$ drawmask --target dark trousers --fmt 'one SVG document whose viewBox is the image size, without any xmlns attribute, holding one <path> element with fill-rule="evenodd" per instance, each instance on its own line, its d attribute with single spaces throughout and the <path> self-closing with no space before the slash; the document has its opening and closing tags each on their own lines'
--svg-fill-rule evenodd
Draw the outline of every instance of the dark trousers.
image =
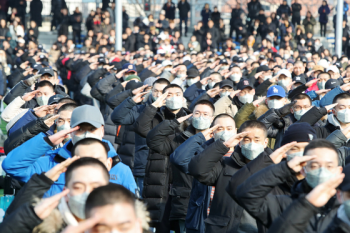
<svg viewBox="0 0 350 233">
<path fill-rule="evenodd" d="M 326 30 L 326 26 L 327 24 L 320 23 L 320 32 L 321 36 L 324 36 L 325 38 Z"/>
<path fill-rule="evenodd" d="M 164 213 L 161 222 L 154 224 L 156 229 L 156 233 L 166 233 L 170 232 L 170 222 L 169 220 L 171 208 L 171 196 L 169 195 L 166 203 Z"/>
<path fill-rule="evenodd" d="M 295 25 L 300 25 L 301 18 L 299 17 L 292 17 L 292 23 L 294 26 L 295 27 L 297 26 Z"/>
<path fill-rule="evenodd" d="M 78 39 L 78 42 L 80 45 L 81 41 L 81 30 L 74 30 L 73 28 L 73 43 L 76 43 Z"/>
<path fill-rule="evenodd" d="M 187 34 L 188 30 L 188 25 L 187 24 L 188 18 L 187 17 L 185 18 L 180 18 L 180 26 L 179 27 L 181 36 L 183 32 L 182 29 L 182 24 L 184 21 L 185 25 L 185 36 Z"/>
</svg>

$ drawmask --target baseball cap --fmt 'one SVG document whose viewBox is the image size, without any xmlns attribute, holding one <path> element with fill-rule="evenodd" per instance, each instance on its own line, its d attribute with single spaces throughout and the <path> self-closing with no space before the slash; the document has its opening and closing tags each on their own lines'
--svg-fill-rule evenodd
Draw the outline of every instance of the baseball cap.
<svg viewBox="0 0 350 233">
<path fill-rule="evenodd" d="M 300 59 L 300 61 L 304 62 L 302 63 L 307 63 L 308 61 L 308 60 L 305 56 L 301 56 Z"/>
<path fill-rule="evenodd" d="M 265 60 L 266 59 L 265 55 L 260 55 L 259 58 L 261 60 Z"/>
<path fill-rule="evenodd" d="M 233 81 L 226 79 L 220 82 L 220 88 L 227 86 L 231 87 L 232 89 L 233 87 Z"/>
<path fill-rule="evenodd" d="M 248 79 L 242 79 L 237 85 L 237 89 L 242 90 L 245 88 L 249 87 L 254 88 L 253 83 Z"/>
<path fill-rule="evenodd" d="M 334 63 L 334 67 L 335 66 L 340 70 L 342 68 L 342 64 L 338 61 Z"/>
<path fill-rule="evenodd" d="M 324 67 L 320 65 L 315 65 L 313 68 L 314 71 L 319 71 L 324 72 Z"/>
<path fill-rule="evenodd" d="M 317 135 L 315 129 L 309 124 L 305 122 L 300 122 L 302 123 L 295 123 L 290 126 L 286 131 L 282 138 L 281 145 L 282 146 L 288 143 L 295 142 L 293 141 L 300 142 L 309 142 L 317 138 Z"/>
<path fill-rule="evenodd" d="M 190 78 L 194 78 L 199 76 L 200 75 L 198 70 L 193 68 L 192 68 L 188 70 L 187 71 L 187 77 Z"/>
<path fill-rule="evenodd" d="M 106 64 L 105 58 L 103 57 L 99 57 L 98 59 L 98 63 Z"/>
<path fill-rule="evenodd" d="M 126 73 L 131 72 L 136 72 L 136 70 L 137 70 L 135 65 L 134 64 L 126 63 L 122 66 L 122 70 L 127 69 Z"/>
<path fill-rule="evenodd" d="M 293 78 L 293 81 L 296 83 L 306 84 L 306 80 L 304 76 L 300 75 L 301 76 L 297 76 Z"/>
<path fill-rule="evenodd" d="M 47 67 L 45 68 L 40 69 L 39 74 L 41 75 L 48 74 L 52 76 L 54 76 L 54 71 L 50 68 Z"/>
<path fill-rule="evenodd" d="M 233 56 L 232 58 L 232 62 L 238 62 L 239 58 L 238 56 Z"/>
<path fill-rule="evenodd" d="M 325 89 L 333 89 L 338 86 L 340 86 L 340 84 L 338 80 L 336 79 L 329 79 L 325 84 Z"/>
<path fill-rule="evenodd" d="M 228 64 L 228 61 L 225 59 L 221 59 L 219 64 Z"/>
<path fill-rule="evenodd" d="M 99 109 L 93 106 L 89 105 L 83 105 L 74 109 L 72 113 L 70 124 L 71 128 L 73 128 L 83 123 L 87 123 L 97 128 L 99 128 L 103 125 L 105 124 L 104 121 L 103 117 Z"/>
<path fill-rule="evenodd" d="M 258 73 L 264 71 L 269 71 L 270 69 L 268 66 L 264 65 L 260 66 L 259 66 L 256 71 L 256 73 Z"/>
<path fill-rule="evenodd" d="M 59 100 L 63 98 L 68 98 L 66 97 L 70 98 L 69 97 L 68 95 L 57 94 L 52 96 L 51 96 L 48 101 L 48 105 L 54 104 L 58 103 Z"/>
<path fill-rule="evenodd" d="M 320 60 L 317 65 L 319 65 L 323 67 L 323 68 L 327 68 L 329 65 L 328 61 L 325 59 L 320 59 Z"/>
<path fill-rule="evenodd" d="M 278 96 L 284 98 L 286 95 L 284 88 L 281 86 L 275 85 L 273 86 L 272 86 L 268 89 L 267 94 L 267 98 L 275 96 Z"/>
<path fill-rule="evenodd" d="M 38 70 L 39 72 L 42 68 L 41 64 L 33 64 L 32 66 L 33 70 Z"/>
<path fill-rule="evenodd" d="M 326 72 L 333 71 L 335 73 L 339 73 L 339 70 L 336 66 L 333 65 L 329 66 L 326 70 Z"/>
<path fill-rule="evenodd" d="M 278 71 L 277 74 L 278 75 L 282 75 L 282 74 L 286 76 L 287 77 L 291 78 L 292 77 L 290 71 L 286 69 L 282 69 Z"/>
<path fill-rule="evenodd" d="M 172 62 L 168 60 L 164 60 L 161 64 L 162 64 L 162 67 L 171 66 L 172 66 Z"/>
</svg>

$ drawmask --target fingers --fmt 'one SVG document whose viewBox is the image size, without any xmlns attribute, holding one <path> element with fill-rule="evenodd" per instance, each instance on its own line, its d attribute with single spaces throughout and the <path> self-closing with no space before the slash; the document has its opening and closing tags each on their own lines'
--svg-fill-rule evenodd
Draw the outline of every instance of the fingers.
<svg viewBox="0 0 350 233">
<path fill-rule="evenodd" d="M 40 90 L 35 90 L 29 93 L 34 95 L 41 92 L 40 91 Z"/>
<path fill-rule="evenodd" d="M 216 125 L 215 125 L 209 129 L 211 131 L 209 132 L 213 132 L 221 125 L 218 124 Z"/>
<path fill-rule="evenodd" d="M 333 104 L 325 106 L 326 109 L 329 110 L 333 108 L 338 105 L 338 103 L 334 103 L 336 104 Z"/>
<path fill-rule="evenodd" d="M 299 164 L 303 164 L 302 163 L 310 161 L 316 158 L 318 156 L 312 155 L 307 155 L 300 157 L 298 156 L 292 159 L 291 161 L 294 160 Z"/>
<path fill-rule="evenodd" d="M 148 93 L 150 92 L 144 92 L 137 94 L 141 97 L 147 94 Z"/>
<path fill-rule="evenodd" d="M 51 121 L 54 121 L 59 118 L 59 117 L 58 113 L 57 115 L 55 115 L 51 117 L 44 121 L 49 121 L 47 120 Z"/>
<path fill-rule="evenodd" d="M 90 229 L 96 225 L 102 218 L 103 217 L 96 215 L 98 216 L 95 216 L 79 223 L 79 225 L 75 227 L 74 232 L 81 233 L 79 232 L 84 232 L 89 229 Z"/>
<path fill-rule="evenodd" d="M 66 134 L 68 134 L 78 130 L 78 129 L 81 127 L 77 126 L 76 127 L 69 129 Z"/>
<path fill-rule="evenodd" d="M 51 203 L 58 201 L 63 197 L 67 195 L 68 194 L 70 190 L 68 189 L 63 190 L 62 192 L 55 195 L 49 198 L 47 198 L 48 201 L 49 199 Z"/>
</svg>

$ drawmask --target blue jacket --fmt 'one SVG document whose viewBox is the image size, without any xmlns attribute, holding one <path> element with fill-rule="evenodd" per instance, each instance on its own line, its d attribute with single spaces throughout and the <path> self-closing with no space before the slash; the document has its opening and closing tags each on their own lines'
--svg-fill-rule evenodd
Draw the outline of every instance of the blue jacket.
<svg viewBox="0 0 350 233">
<path fill-rule="evenodd" d="M 23 182 L 27 182 L 33 174 L 40 174 L 49 170 L 59 163 L 55 158 L 56 156 L 66 159 L 71 157 L 71 153 L 67 148 L 71 141 L 69 141 L 61 148 L 52 151 L 52 146 L 43 138 L 47 137 L 44 133 L 40 133 L 23 144 L 10 152 L 2 163 L 3 170 L 13 178 Z M 129 167 L 120 162 L 110 170 L 110 182 L 120 184 L 124 186 L 134 193 L 137 188 L 136 184 Z M 45 196 L 52 196 L 62 191 L 65 184 L 64 172 L 55 183 L 51 187 Z M 103 140 L 103 141 L 108 143 L 110 149 L 108 153 L 108 157 L 113 157 L 118 155 L 109 141 Z"/>
<path fill-rule="evenodd" d="M 116 107 L 111 115 L 112 121 L 117 125 L 132 125 L 143 111 L 146 105 L 152 104 L 151 96 L 150 95 L 145 104 L 139 105 L 134 102 L 131 97 L 127 98 L 120 104 Z M 149 149 L 146 143 L 146 138 L 141 137 L 139 134 L 135 133 L 135 152 L 134 165 L 133 172 L 134 176 L 138 176 L 142 177 L 145 176 L 145 170 L 147 162 L 148 155 L 149 153 Z"/>
<path fill-rule="evenodd" d="M 204 221 L 207 217 L 207 211 L 209 204 L 210 199 L 211 187 L 205 185 L 194 179 L 193 181 L 189 204 L 188 207 L 186 219 L 186 232 L 191 233 L 202 233 L 205 229 L 205 225 Z M 206 140 L 202 133 L 199 133 L 189 138 L 176 149 L 170 156 L 170 162 L 174 164 L 178 169 L 187 174 L 188 174 L 188 165 L 193 157 L 201 152 L 215 140 L 212 139 L 206 142 Z"/>
<path fill-rule="evenodd" d="M 327 3 L 324 7 L 323 5 L 318 9 L 319 17 L 319 22 L 323 24 L 326 24 L 328 21 L 328 14 L 330 14 L 330 10 L 328 5 Z"/>
<path fill-rule="evenodd" d="M 329 92 L 320 100 L 316 100 L 312 101 L 312 105 L 318 107 L 324 107 L 333 103 L 333 100 L 335 96 L 339 94 L 344 93 L 344 92 L 339 86 L 333 89 Z M 318 96 L 315 92 L 316 91 L 311 91 L 306 94 L 313 100 Z"/>
<path fill-rule="evenodd" d="M 34 111 L 31 109 L 29 109 L 18 121 L 14 123 L 12 127 L 9 129 L 8 134 L 9 135 L 13 132 L 14 132 L 18 129 L 32 121 L 36 120 L 38 118 L 34 115 Z"/>
</svg>

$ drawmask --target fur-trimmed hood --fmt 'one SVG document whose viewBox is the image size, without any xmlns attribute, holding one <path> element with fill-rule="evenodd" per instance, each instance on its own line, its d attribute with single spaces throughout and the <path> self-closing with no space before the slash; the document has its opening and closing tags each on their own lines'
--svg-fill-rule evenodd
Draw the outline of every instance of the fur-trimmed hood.
<svg viewBox="0 0 350 233">
<path fill-rule="evenodd" d="M 257 119 L 264 114 L 269 110 L 268 106 L 264 103 L 261 104 L 257 107 L 255 109 L 253 113 L 256 119 Z"/>
</svg>

